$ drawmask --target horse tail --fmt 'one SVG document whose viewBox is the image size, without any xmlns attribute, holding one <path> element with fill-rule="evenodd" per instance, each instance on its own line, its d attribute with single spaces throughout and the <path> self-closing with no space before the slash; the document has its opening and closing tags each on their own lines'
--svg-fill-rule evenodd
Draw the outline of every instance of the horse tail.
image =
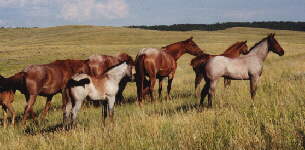
<svg viewBox="0 0 305 150">
<path fill-rule="evenodd" d="M 138 100 L 141 101 L 143 97 L 143 87 L 145 76 L 145 70 L 144 65 L 145 55 L 141 55 L 137 57 L 136 62 L 136 67 L 135 65 L 136 73 L 136 78 L 137 92 Z"/>
<path fill-rule="evenodd" d="M 70 87 L 81 86 L 85 86 L 86 84 L 90 84 L 90 79 L 89 78 L 85 78 L 78 80 L 76 80 L 72 78 L 72 79 L 69 80 L 68 83 L 67 87 L 70 88 Z"/>
</svg>

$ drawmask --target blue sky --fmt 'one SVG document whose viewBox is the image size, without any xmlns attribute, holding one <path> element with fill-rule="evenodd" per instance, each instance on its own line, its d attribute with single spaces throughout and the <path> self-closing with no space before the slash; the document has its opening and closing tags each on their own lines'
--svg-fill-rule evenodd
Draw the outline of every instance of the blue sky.
<svg viewBox="0 0 305 150">
<path fill-rule="evenodd" d="M 200 23 L 204 24 L 209 23 L 236 21 L 305 21 L 305 0 L 0 0 L 0 26 L 11 27 L 45 27 L 75 24 L 88 25 L 117 26 L 138 25 L 149 25 L 172 24 L 195 23 Z"/>
</svg>

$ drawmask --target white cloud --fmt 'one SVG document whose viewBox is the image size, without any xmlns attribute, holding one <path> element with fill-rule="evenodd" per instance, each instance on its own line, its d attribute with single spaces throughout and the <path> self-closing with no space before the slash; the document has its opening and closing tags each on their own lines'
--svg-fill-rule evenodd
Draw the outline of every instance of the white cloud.
<svg viewBox="0 0 305 150">
<path fill-rule="evenodd" d="M 63 4 L 63 6 L 60 13 L 60 17 L 65 18 L 63 19 L 72 21 L 76 20 L 80 22 L 95 19 L 99 19 L 106 18 L 110 19 L 117 18 L 122 18 L 127 16 L 128 14 L 128 5 L 122 0 L 108 0 L 101 2 L 100 2 L 96 0 L 66 0 Z"/>
<path fill-rule="evenodd" d="M 44 4 L 49 0 L 0 0 L 0 7 L 14 7 L 12 8 L 18 7 L 22 7 L 32 5 L 39 5 Z"/>
<path fill-rule="evenodd" d="M 69 21 L 76 21 L 80 22 L 84 21 L 88 21 L 96 19 L 108 19 L 123 18 L 128 15 L 128 6 L 124 0 L 0 0 L 0 8 L 20 8 L 27 11 L 31 17 L 44 16 L 55 17 L 63 19 Z M 54 12 L 52 13 L 49 12 Z"/>
</svg>

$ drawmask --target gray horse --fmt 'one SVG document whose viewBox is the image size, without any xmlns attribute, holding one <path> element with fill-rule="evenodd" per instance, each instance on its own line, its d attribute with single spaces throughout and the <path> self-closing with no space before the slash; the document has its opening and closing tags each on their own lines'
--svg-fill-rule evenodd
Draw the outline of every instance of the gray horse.
<svg viewBox="0 0 305 150">
<path fill-rule="evenodd" d="M 208 107 L 212 107 L 212 99 L 215 94 L 215 88 L 217 80 L 222 77 L 229 79 L 238 80 L 250 80 L 250 88 L 251 98 L 254 99 L 256 93 L 257 85 L 258 80 L 261 75 L 263 67 L 263 62 L 266 58 L 270 50 L 280 56 L 284 55 L 284 50 L 277 41 L 274 37 L 275 34 L 269 34 L 268 36 L 257 43 L 250 49 L 248 54 L 238 57 L 234 58 L 230 58 L 223 56 L 217 56 L 210 59 L 207 63 L 205 67 L 205 78 L 206 83 L 203 88 L 201 92 L 201 97 L 200 104 L 202 107 L 205 98 L 208 94 Z"/>
</svg>

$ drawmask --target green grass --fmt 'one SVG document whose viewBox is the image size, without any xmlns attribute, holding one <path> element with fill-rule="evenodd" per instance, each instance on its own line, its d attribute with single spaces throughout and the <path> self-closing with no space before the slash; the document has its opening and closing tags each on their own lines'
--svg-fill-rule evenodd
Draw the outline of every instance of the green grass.
<svg viewBox="0 0 305 150">
<path fill-rule="evenodd" d="M 0 74 L 7 76 L 14 74 L 30 64 L 41 64 L 48 63 L 57 59 L 84 59 L 93 54 L 105 54 L 114 55 L 120 52 L 126 52 L 135 57 L 140 48 L 149 47 L 159 47 L 194 36 L 194 41 L 208 53 L 219 54 L 230 45 L 236 41 L 247 40 L 250 47 L 271 32 L 275 32 L 278 40 L 285 50 L 285 55 L 281 57 L 271 53 L 265 62 L 263 74 L 260 80 L 256 98 L 253 102 L 250 98 L 248 81 L 232 81 L 232 85 L 227 89 L 223 88 L 223 80 L 218 81 L 213 109 L 205 109 L 202 113 L 197 110 L 199 100 L 194 98 L 194 74 L 189 64 L 193 56 L 185 55 L 179 59 L 178 66 L 172 89 L 173 101 L 168 101 L 164 98 L 153 103 L 148 102 L 141 108 L 134 102 L 136 98 L 136 89 L 134 83 L 129 84 L 123 95 L 133 102 L 115 107 L 115 124 L 108 122 L 106 126 L 101 126 L 101 112 L 99 107 L 83 107 L 79 114 L 77 128 L 67 131 L 60 130 L 59 126 L 62 122 L 61 99 L 60 95 L 55 96 L 52 103 L 52 107 L 45 121 L 36 122 L 29 119 L 27 126 L 23 127 L 19 125 L 6 128 L 0 127 L 0 149 L 294 149 L 304 149 L 305 115 L 305 32 L 248 28 L 234 28 L 212 32 L 204 31 L 176 32 L 155 31 L 114 27 L 76 26 L 27 29 L 0 29 Z M 14 106 L 20 119 L 22 115 L 25 104 L 24 96 L 17 92 L 15 97 Z M 45 103 L 45 98 L 39 96 L 34 107 L 35 113 L 41 113 Z"/>
</svg>

